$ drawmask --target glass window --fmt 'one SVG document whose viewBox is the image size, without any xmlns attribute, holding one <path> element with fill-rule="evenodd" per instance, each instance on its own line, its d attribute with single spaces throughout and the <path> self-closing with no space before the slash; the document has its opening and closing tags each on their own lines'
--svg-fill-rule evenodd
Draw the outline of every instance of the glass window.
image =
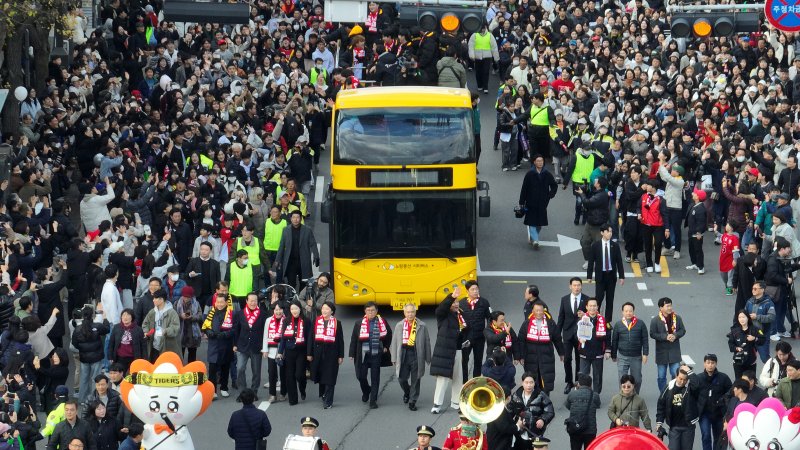
<svg viewBox="0 0 800 450">
<path fill-rule="evenodd" d="M 475 255 L 475 190 L 463 191 L 424 191 L 406 192 L 400 191 L 366 192 L 337 192 L 335 199 L 334 233 L 336 237 L 334 252 L 336 257 L 357 259 L 375 257 L 442 257 L 455 258 Z"/>
<path fill-rule="evenodd" d="M 337 117 L 336 140 L 334 162 L 338 164 L 389 165 L 412 164 L 437 164 L 474 162 L 475 156 L 471 109 L 443 108 L 369 108 L 339 110 Z"/>
</svg>

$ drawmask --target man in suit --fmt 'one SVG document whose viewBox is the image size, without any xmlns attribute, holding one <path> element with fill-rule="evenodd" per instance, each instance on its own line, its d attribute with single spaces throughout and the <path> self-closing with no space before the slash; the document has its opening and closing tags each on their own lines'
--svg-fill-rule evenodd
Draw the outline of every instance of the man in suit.
<svg viewBox="0 0 800 450">
<path fill-rule="evenodd" d="M 594 278 L 596 285 L 595 297 L 601 307 L 605 298 L 606 301 L 605 318 L 610 324 L 612 320 L 613 306 L 616 284 L 618 278 L 620 286 L 624 284 L 625 274 L 619 244 L 612 241 L 612 226 L 606 222 L 601 228 L 601 240 L 592 244 L 587 269 L 587 278 L 590 282 Z"/>
<path fill-rule="evenodd" d="M 198 257 L 191 258 L 187 266 L 185 276 L 183 277 L 194 290 L 196 298 L 202 307 L 212 307 L 212 299 L 217 283 L 221 280 L 220 267 L 219 262 L 212 258 L 213 248 L 211 242 L 205 241 L 200 244 Z"/>
<path fill-rule="evenodd" d="M 273 268 L 284 274 L 287 283 L 299 291 L 303 279 L 307 279 L 313 276 L 311 255 L 313 255 L 313 263 L 315 267 L 319 267 L 319 253 L 313 231 L 308 227 L 302 224 L 302 213 L 298 210 L 293 210 L 290 219 L 291 225 L 284 228 Z M 292 244 L 296 238 L 298 243 L 295 251 Z M 300 254 L 295 254 L 297 250 Z"/>
<path fill-rule="evenodd" d="M 574 386 L 575 377 L 579 370 L 579 362 L 577 332 L 577 322 L 583 315 L 585 311 L 585 306 L 588 296 L 582 294 L 582 281 L 580 277 L 574 277 L 570 279 L 570 294 L 562 297 L 557 323 L 558 330 L 561 330 L 563 343 L 565 350 L 564 364 L 566 388 L 564 389 L 565 395 L 569 393 Z M 574 372 L 572 365 L 574 360 Z"/>
</svg>

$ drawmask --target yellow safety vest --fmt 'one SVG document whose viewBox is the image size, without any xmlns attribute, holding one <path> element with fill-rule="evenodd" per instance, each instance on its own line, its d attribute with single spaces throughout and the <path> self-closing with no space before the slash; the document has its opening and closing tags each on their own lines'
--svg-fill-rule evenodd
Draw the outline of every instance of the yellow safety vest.
<svg viewBox="0 0 800 450">
<path fill-rule="evenodd" d="M 594 159 L 595 157 L 593 153 L 586 157 L 582 156 L 580 152 L 576 152 L 576 164 L 571 178 L 574 183 L 581 183 L 588 182 L 594 169 Z"/>
<path fill-rule="evenodd" d="M 260 246 L 257 237 L 253 236 L 252 240 L 250 245 L 245 245 L 242 237 L 237 238 L 237 249 L 243 249 L 247 251 L 249 258 L 250 264 L 254 266 L 260 266 Z"/>
<path fill-rule="evenodd" d="M 480 50 L 491 51 L 491 39 L 492 35 L 488 32 L 484 34 L 476 33 L 474 43 L 475 45 L 474 50 Z"/>
<path fill-rule="evenodd" d="M 277 224 L 273 222 L 271 218 L 268 218 L 265 223 L 264 242 L 264 248 L 268 251 L 278 251 L 281 240 L 283 230 L 287 225 L 287 220 L 281 219 Z"/>
<path fill-rule="evenodd" d="M 230 295 L 238 297 L 246 297 L 253 289 L 253 270 L 251 264 L 246 265 L 244 268 L 240 268 L 235 260 L 230 263 L 229 271 L 230 275 L 230 282 L 229 291 Z"/>
<path fill-rule="evenodd" d="M 537 107 L 532 105 L 530 112 L 530 124 L 536 126 L 549 126 L 550 123 L 548 115 L 547 106 Z"/>
</svg>

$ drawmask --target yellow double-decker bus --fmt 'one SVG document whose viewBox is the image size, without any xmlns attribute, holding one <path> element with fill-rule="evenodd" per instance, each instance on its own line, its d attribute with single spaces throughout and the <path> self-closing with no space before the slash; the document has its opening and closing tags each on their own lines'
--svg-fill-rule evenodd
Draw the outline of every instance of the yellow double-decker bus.
<svg viewBox="0 0 800 450">
<path fill-rule="evenodd" d="M 337 95 L 332 118 L 331 179 L 322 209 L 322 221 L 330 224 L 330 250 L 336 302 L 340 304 L 362 304 L 371 300 L 400 310 L 405 303 L 435 304 L 455 287 L 477 277 L 476 244 L 476 216 L 489 216 L 489 196 L 478 196 L 478 188 L 488 192 L 488 184 L 477 181 L 471 98 L 466 89 L 423 87 L 377 87 L 343 91 Z"/>
</svg>

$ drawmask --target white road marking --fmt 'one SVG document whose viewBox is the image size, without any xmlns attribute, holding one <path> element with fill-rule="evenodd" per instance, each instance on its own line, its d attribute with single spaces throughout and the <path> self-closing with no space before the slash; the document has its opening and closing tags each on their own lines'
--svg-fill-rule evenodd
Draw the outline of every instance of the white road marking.
<svg viewBox="0 0 800 450">
<path fill-rule="evenodd" d="M 322 203 L 325 187 L 325 177 L 320 175 L 316 177 L 314 203 Z"/>
<path fill-rule="evenodd" d="M 638 282 L 637 285 L 638 290 L 647 290 L 647 286 L 646 283 L 642 282 Z"/>
<path fill-rule="evenodd" d="M 643 298 L 642 300 L 645 306 L 653 306 L 654 304 L 651 298 Z"/>
<path fill-rule="evenodd" d="M 537 277 L 579 277 L 583 278 L 586 276 L 586 272 L 562 272 L 558 271 L 548 272 L 544 271 L 538 272 L 504 271 L 482 271 L 479 264 L 478 267 L 478 277 L 510 277 L 514 278 Z M 626 273 L 626 277 L 635 277 L 634 273 Z"/>
<path fill-rule="evenodd" d="M 695 364 L 694 360 L 688 355 L 682 355 L 682 361 L 686 364 L 690 366 L 694 366 Z"/>
<path fill-rule="evenodd" d="M 258 409 L 259 409 L 265 412 L 266 412 L 269 407 L 270 407 L 271 403 L 267 401 L 263 401 L 259 404 Z"/>
</svg>

